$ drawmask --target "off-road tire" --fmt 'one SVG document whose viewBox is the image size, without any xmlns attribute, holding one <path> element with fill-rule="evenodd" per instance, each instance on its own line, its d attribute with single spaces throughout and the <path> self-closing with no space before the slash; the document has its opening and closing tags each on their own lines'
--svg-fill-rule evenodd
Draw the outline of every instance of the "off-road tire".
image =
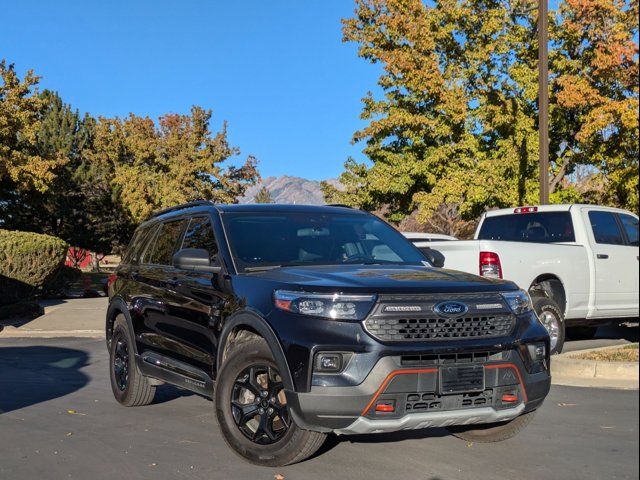
<svg viewBox="0 0 640 480">
<path fill-rule="evenodd" d="M 448 431 L 455 436 L 469 442 L 478 443 L 487 443 L 500 442 L 511 438 L 515 436 L 529 424 L 535 415 L 535 411 L 531 411 L 509 421 L 505 422 L 491 424 L 470 426 L 453 426 L 447 427 Z"/>
<path fill-rule="evenodd" d="M 555 317 L 558 323 L 558 338 L 555 347 L 551 347 L 550 354 L 558 354 L 562 352 L 565 340 L 565 323 L 563 311 L 557 303 L 553 299 L 546 297 L 537 297 L 532 299 L 534 310 L 539 317 L 546 313 Z"/>
<path fill-rule="evenodd" d="M 277 370 L 277 366 L 267 343 L 264 339 L 256 335 L 245 336 L 229 346 L 224 363 L 221 368 L 217 379 L 215 393 L 215 407 L 217 420 L 224 439 L 228 445 L 235 453 L 248 462 L 258 465 L 272 467 L 288 465 L 302 461 L 314 454 L 323 445 L 325 438 L 325 434 L 301 429 L 295 423 L 291 417 L 288 429 L 282 438 L 270 445 L 261 445 L 253 442 L 244 435 L 234 421 L 231 404 L 232 393 L 234 384 L 238 375 L 250 366 L 259 364 L 271 366 Z"/>
<path fill-rule="evenodd" d="M 109 364 L 111 386 L 115 399 L 121 404 L 128 407 L 148 405 L 152 402 L 155 394 L 155 386 L 151 385 L 149 379 L 141 374 L 137 367 L 135 360 L 135 349 L 133 336 L 124 317 L 121 313 L 116 318 L 114 323 L 113 332 L 109 346 L 110 359 Z M 121 389 L 118 384 L 114 363 L 119 342 L 125 342 L 128 355 L 127 362 L 128 376 L 125 389 Z"/>
</svg>

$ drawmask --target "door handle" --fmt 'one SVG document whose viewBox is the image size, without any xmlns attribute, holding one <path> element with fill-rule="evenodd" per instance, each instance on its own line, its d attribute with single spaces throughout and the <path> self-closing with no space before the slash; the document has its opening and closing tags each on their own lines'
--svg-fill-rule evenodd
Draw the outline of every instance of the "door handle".
<svg viewBox="0 0 640 480">
<path fill-rule="evenodd" d="M 597 258 L 600 259 L 608 259 L 609 257 L 609 255 L 607 254 L 597 254 Z"/>
</svg>

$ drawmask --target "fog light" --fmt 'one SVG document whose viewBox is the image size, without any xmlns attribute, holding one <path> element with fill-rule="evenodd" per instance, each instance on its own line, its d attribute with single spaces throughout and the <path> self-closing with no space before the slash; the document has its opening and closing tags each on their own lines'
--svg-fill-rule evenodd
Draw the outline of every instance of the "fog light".
<svg viewBox="0 0 640 480">
<path fill-rule="evenodd" d="M 339 353 L 319 353 L 316 358 L 316 366 L 315 370 L 319 372 L 323 372 L 332 373 L 339 372 L 342 368 L 342 355 Z"/>
<path fill-rule="evenodd" d="M 546 347 L 544 343 L 536 343 L 527 345 L 528 352 L 532 362 L 538 362 L 542 361 L 546 359 Z"/>
</svg>

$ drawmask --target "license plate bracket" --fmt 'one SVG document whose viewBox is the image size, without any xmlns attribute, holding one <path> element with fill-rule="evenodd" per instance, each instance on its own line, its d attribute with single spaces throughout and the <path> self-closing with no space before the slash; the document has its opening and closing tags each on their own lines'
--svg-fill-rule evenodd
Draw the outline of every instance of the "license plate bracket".
<svg viewBox="0 0 640 480">
<path fill-rule="evenodd" d="M 444 366 L 440 368 L 439 385 L 441 394 L 449 394 L 484 391 L 485 387 L 485 382 L 484 369 L 483 365 L 466 365 L 464 366 Z"/>
</svg>

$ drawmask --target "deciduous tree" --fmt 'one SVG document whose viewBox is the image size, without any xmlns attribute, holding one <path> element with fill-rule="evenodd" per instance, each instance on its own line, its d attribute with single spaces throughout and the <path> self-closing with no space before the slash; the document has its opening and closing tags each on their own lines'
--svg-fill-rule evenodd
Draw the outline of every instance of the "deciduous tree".
<svg viewBox="0 0 640 480">
<path fill-rule="evenodd" d="M 16 190 L 32 190 L 45 191 L 55 176 L 54 169 L 64 161 L 63 157 L 41 155 L 37 147 L 37 135 L 40 128 L 40 117 L 45 104 L 44 100 L 38 95 L 37 86 L 39 79 L 30 69 L 21 80 L 12 65 L 1 59 L 0 67 L 0 198 Z"/>
</svg>

